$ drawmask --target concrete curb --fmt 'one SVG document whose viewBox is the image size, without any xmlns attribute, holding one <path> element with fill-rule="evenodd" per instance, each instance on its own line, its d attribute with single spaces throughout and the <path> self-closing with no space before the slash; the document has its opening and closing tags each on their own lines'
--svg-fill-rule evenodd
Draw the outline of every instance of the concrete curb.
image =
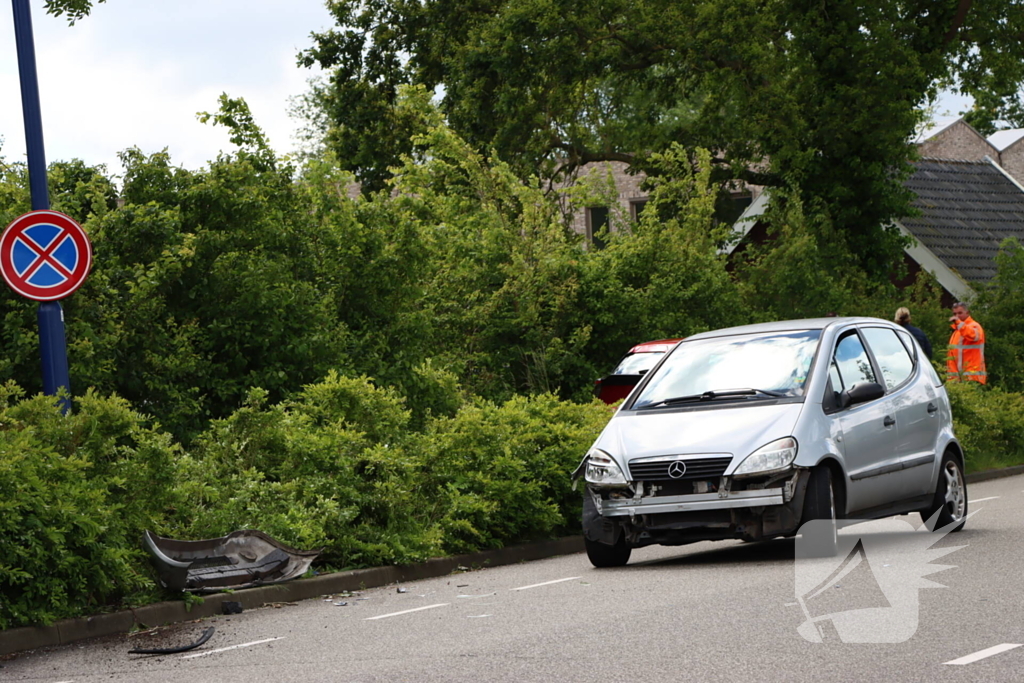
<svg viewBox="0 0 1024 683">
<path fill-rule="evenodd" d="M 221 602 L 239 601 L 245 609 L 253 609 L 274 602 L 292 602 L 343 591 L 377 587 L 391 583 L 444 576 L 462 567 L 477 568 L 498 566 L 580 552 L 584 550 L 582 536 L 572 536 L 558 539 L 444 558 L 438 558 L 414 565 L 381 567 L 326 574 L 279 584 L 205 596 L 204 602 L 186 610 L 184 601 L 161 602 L 126 611 L 60 621 L 49 627 L 25 627 L 0 631 L 0 656 L 27 650 L 66 644 L 89 638 L 127 633 L 135 626 L 143 628 L 216 616 L 222 613 Z M 1024 474 L 1023 465 L 974 473 L 966 475 L 967 484 Z"/>
<path fill-rule="evenodd" d="M 1009 467 L 972 473 L 965 475 L 966 483 L 975 483 L 995 479 L 1002 478 L 1024 474 L 1024 465 Z"/>
<path fill-rule="evenodd" d="M 380 567 L 333 573 L 266 586 L 204 596 L 204 602 L 186 610 L 184 601 L 171 601 L 152 604 L 126 611 L 59 621 L 49 627 L 24 627 L 0 631 L 0 656 L 38 648 L 62 645 L 90 638 L 128 633 L 133 627 L 145 628 L 215 616 L 222 613 L 221 604 L 226 601 L 239 601 L 244 609 L 253 609 L 271 603 L 299 601 L 333 593 L 383 586 L 392 583 L 445 576 L 462 567 L 473 569 L 505 565 L 580 552 L 584 549 L 582 535 L 442 558 L 437 558 L 413 565 Z"/>
</svg>

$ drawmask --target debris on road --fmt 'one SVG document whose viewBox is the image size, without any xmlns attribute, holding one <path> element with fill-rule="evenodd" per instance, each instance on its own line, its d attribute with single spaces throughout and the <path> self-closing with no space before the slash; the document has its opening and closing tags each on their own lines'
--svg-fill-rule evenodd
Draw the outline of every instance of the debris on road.
<svg viewBox="0 0 1024 683">
<path fill-rule="evenodd" d="M 243 612 L 243 608 L 241 602 L 235 601 L 225 601 L 221 603 L 222 613 L 226 615 L 239 614 Z"/>
<path fill-rule="evenodd" d="M 184 541 L 160 537 L 147 530 L 143 536 L 143 542 L 157 568 L 162 586 L 170 589 L 208 593 L 282 582 L 299 577 L 307 571 L 319 552 L 296 550 L 257 530 L 240 530 L 219 538 L 191 541 Z"/>
<path fill-rule="evenodd" d="M 207 642 L 215 631 L 215 627 L 210 626 L 206 629 L 197 640 L 190 644 L 182 646 L 169 648 L 136 648 L 128 651 L 129 654 L 142 654 L 149 655 L 174 654 L 188 651 L 197 648 Z"/>
<path fill-rule="evenodd" d="M 403 587 L 399 586 L 396 592 L 399 593 L 407 593 L 407 589 Z"/>
</svg>

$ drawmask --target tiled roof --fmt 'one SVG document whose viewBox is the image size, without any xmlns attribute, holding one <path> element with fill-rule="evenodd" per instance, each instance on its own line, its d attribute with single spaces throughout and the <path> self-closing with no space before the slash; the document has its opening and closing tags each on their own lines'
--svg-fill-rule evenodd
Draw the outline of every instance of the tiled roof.
<svg viewBox="0 0 1024 683">
<path fill-rule="evenodd" d="M 923 215 L 899 221 L 920 242 L 965 280 L 972 283 L 988 282 L 995 274 L 995 258 L 1002 240 L 1014 235 L 1024 243 L 1024 191 L 992 163 L 985 161 L 974 162 L 931 159 L 923 159 L 915 164 L 916 169 L 905 185 L 918 195 L 913 203 Z"/>
</svg>

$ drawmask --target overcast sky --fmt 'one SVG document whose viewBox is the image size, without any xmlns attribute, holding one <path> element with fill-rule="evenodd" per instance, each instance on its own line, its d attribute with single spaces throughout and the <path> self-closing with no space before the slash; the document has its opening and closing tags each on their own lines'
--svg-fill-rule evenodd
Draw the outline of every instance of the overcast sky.
<svg viewBox="0 0 1024 683">
<path fill-rule="evenodd" d="M 222 150 L 231 151 L 226 130 L 197 122 L 196 112 L 216 110 L 221 92 L 246 99 L 256 119 L 279 154 L 294 150 L 293 134 L 300 123 L 288 117 L 288 98 L 306 92 L 308 79 L 316 72 L 296 66 L 296 53 L 312 44 L 308 34 L 334 26 L 322 0 L 110 0 L 94 7 L 93 13 L 71 28 L 65 19 L 45 15 L 42 0 L 31 0 L 47 161 L 80 158 L 90 164 L 105 163 L 112 174 L 122 172 L 116 153 L 133 145 L 150 154 L 167 147 L 175 164 L 198 170 Z M 0 155 L 9 161 L 24 160 L 25 143 L 11 3 L 0 0 Z M 963 99 L 947 95 L 938 105 L 936 115 L 956 114 L 966 106 Z"/>
<path fill-rule="evenodd" d="M 334 25 L 322 0 L 113 0 L 94 6 L 93 13 L 70 28 L 65 19 L 45 15 L 42 0 L 30 0 L 38 67 L 47 162 L 78 157 L 91 164 L 106 163 L 110 172 L 121 173 L 117 152 L 136 145 L 148 154 L 168 147 L 174 164 L 198 169 L 222 150 L 233 150 L 225 129 L 197 122 L 196 112 L 216 110 L 221 92 L 246 99 L 256 119 L 280 154 L 294 149 L 293 133 L 299 124 L 288 116 L 288 97 L 303 93 L 315 72 L 296 66 L 296 53 L 312 44 L 308 34 Z M 11 2 L 0 2 L 0 155 L 8 161 L 24 160 L 25 140 Z"/>
</svg>

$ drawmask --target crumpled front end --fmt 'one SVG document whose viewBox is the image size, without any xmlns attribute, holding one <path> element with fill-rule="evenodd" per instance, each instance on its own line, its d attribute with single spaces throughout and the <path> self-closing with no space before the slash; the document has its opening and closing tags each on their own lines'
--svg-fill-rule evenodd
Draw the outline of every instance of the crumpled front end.
<svg viewBox="0 0 1024 683">
<path fill-rule="evenodd" d="M 731 457 L 686 460 L 688 474 L 668 471 L 675 459 L 654 463 L 644 463 L 644 467 L 629 466 L 635 479 L 618 488 L 586 486 L 583 513 L 584 534 L 593 541 L 614 545 L 623 533 L 630 547 L 640 547 L 653 544 L 678 545 L 705 540 L 740 539 L 749 541 L 794 534 L 801 520 L 803 501 L 810 470 L 803 468 L 790 468 L 785 471 L 761 476 L 733 477 L 723 476 Z"/>
</svg>

